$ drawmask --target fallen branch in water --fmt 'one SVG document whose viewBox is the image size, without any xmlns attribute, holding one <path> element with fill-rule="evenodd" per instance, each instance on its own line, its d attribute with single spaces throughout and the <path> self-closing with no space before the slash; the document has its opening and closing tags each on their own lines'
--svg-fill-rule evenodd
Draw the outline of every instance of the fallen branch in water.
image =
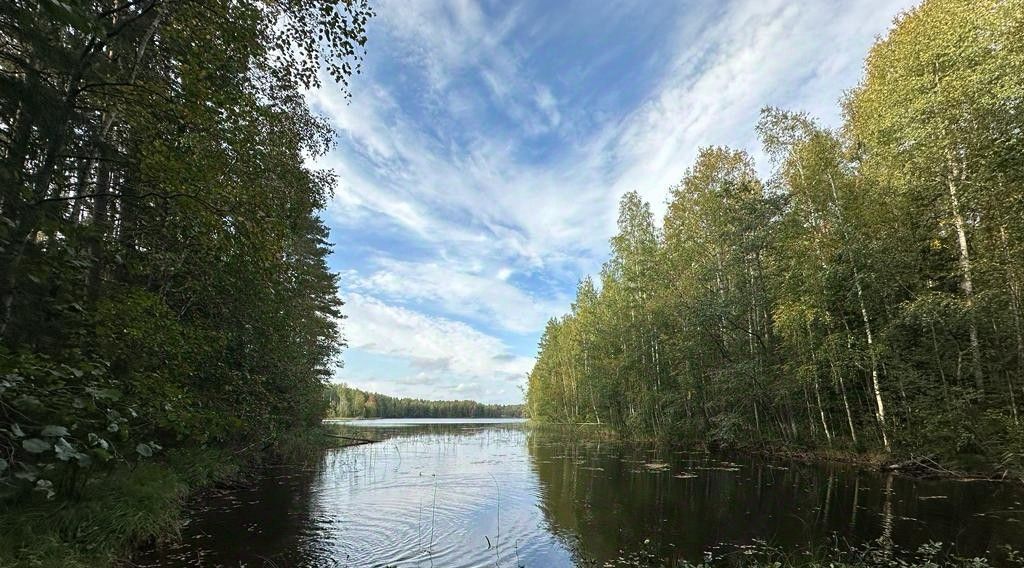
<svg viewBox="0 0 1024 568">
<path fill-rule="evenodd" d="M 326 433 L 325 435 L 330 437 L 348 440 L 356 442 L 359 444 L 367 444 L 380 442 L 382 440 L 377 440 L 371 439 L 346 436 L 334 434 Z"/>
<path fill-rule="evenodd" d="M 941 477 L 948 477 L 964 479 L 968 477 L 965 473 L 948 469 L 944 467 L 929 456 L 910 457 L 910 459 L 900 462 L 887 465 L 883 469 L 891 471 L 901 471 L 908 470 L 927 475 L 937 475 Z"/>
</svg>

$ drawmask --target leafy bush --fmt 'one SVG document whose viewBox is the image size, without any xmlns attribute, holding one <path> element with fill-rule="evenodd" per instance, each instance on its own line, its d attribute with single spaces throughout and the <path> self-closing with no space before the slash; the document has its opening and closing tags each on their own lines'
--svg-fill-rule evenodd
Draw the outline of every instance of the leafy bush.
<svg viewBox="0 0 1024 568">
<path fill-rule="evenodd" d="M 147 429 L 138 427 L 142 421 L 136 407 L 126 398 L 120 383 L 111 377 L 109 366 L 104 362 L 81 357 L 59 362 L 43 355 L 0 351 L 0 411 L 5 418 L 0 431 L 0 497 L 10 497 L 33 490 L 52 498 L 60 491 L 74 496 L 88 477 L 83 472 L 110 467 L 114 464 L 149 458 L 161 449 L 160 445 L 146 437 Z"/>
</svg>

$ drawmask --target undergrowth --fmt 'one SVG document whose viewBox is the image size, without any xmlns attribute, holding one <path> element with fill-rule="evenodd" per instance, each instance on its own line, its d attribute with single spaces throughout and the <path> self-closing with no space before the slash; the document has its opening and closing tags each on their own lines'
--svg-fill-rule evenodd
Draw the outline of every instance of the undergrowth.
<svg viewBox="0 0 1024 568">
<path fill-rule="evenodd" d="M 318 450 L 338 442 L 317 429 L 280 434 L 276 440 L 233 451 L 211 448 L 169 450 L 159 461 L 145 462 L 90 478 L 76 501 L 47 499 L 46 495 L 36 492 L 16 502 L 0 503 L 0 568 L 91 568 L 114 565 L 148 542 L 175 539 L 178 535 L 189 496 L 208 487 L 238 480 L 246 469 L 265 461 L 302 462 L 318 455 Z"/>
</svg>

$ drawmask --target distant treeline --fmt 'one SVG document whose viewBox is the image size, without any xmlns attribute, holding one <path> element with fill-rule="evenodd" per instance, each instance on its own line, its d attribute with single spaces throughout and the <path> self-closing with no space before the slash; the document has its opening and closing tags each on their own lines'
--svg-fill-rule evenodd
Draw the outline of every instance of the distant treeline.
<svg viewBox="0 0 1024 568">
<path fill-rule="evenodd" d="M 344 384 L 334 384 L 327 388 L 326 395 L 329 400 L 328 417 L 335 418 L 514 418 L 522 416 L 523 405 L 484 404 L 469 400 L 429 400 L 405 398 L 398 398 L 348 387 Z"/>
</svg>

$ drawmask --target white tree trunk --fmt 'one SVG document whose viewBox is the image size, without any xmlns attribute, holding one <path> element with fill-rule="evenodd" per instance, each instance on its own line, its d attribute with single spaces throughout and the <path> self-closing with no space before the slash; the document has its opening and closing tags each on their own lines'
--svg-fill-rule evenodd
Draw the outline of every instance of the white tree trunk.
<svg viewBox="0 0 1024 568">
<path fill-rule="evenodd" d="M 950 154 L 947 184 L 950 200 L 950 206 L 959 245 L 959 262 L 961 273 L 961 288 L 964 294 L 968 311 L 969 337 L 972 360 L 972 371 L 974 376 L 975 384 L 979 391 L 984 391 L 984 379 L 982 371 L 979 339 L 973 311 L 974 307 L 974 289 L 970 256 L 965 228 L 965 223 L 960 204 L 957 179 L 961 177 L 960 170 Z"/>
</svg>

